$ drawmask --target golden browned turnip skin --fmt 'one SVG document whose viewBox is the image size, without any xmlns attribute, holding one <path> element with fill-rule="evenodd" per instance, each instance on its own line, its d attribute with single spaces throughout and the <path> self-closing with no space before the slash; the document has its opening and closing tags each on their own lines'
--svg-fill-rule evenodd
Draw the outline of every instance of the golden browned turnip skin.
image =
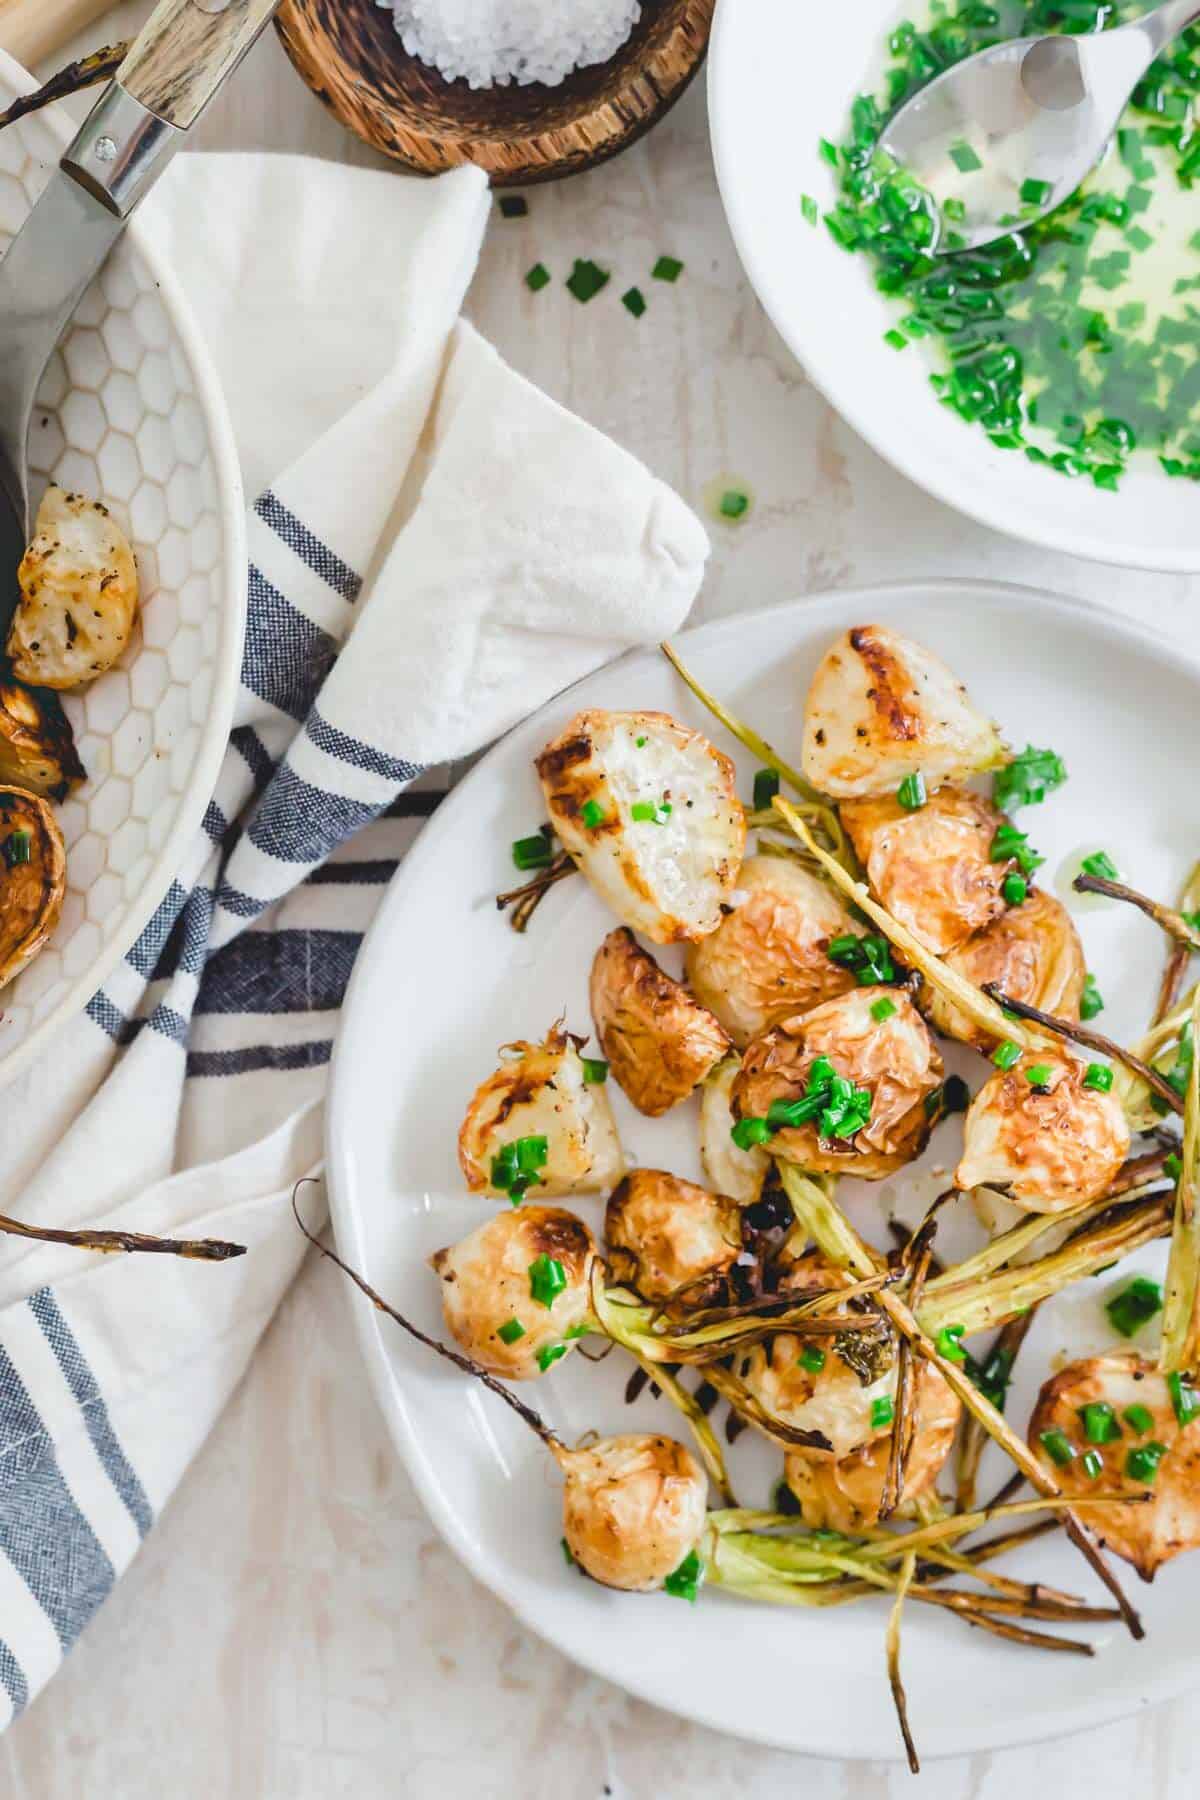
<svg viewBox="0 0 1200 1800">
<path fill-rule="evenodd" d="M 445 1323 L 459 1346 L 487 1371 L 512 1380 L 535 1379 L 542 1371 L 537 1361 L 539 1352 L 576 1341 L 567 1334 L 586 1324 L 590 1316 L 589 1277 L 597 1246 L 585 1224 L 568 1210 L 527 1203 L 491 1218 L 459 1242 L 435 1253 L 429 1263 L 440 1281 Z M 548 1308 L 532 1295 L 531 1267 L 542 1255 L 561 1265 L 567 1284 Z M 513 1320 L 524 1332 L 510 1343 L 498 1334 Z"/>
<path fill-rule="evenodd" d="M 617 712 L 594 710 L 579 713 L 535 760 L 553 827 L 561 842 L 599 894 L 625 924 L 659 944 L 698 939 L 715 930 L 737 882 L 745 841 L 745 815 L 736 793 L 734 765 L 702 735 L 659 711 Z M 660 820 L 635 820 L 634 805 L 670 806 Z M 584 814 L 595 807 L 595 822 L 588 824 Z"/>
<path fill-rule="evenodd" d="M 560 1459 L 564 1470 L 563 1522 L 565 1542 L 578 1565 L 597 1582 L 629 1592 L 649 1592 L 660 1587 L 696 1547 L 705 1525 L 708 1482 L 693 1455 L 678 1442 L 661 1436 L 631 1434 L 597 1440 L 591 1447 L 568 1452 Z"/>
<path fill-rule="evenodd" d="M 808 692 L 803 729 L 802 771 L 818 790 L 838 800 L 893 796 L 906 775 L 922 773 L 929 791 L 1005 762 L 1006 753 L 996 727 L 973 706 L 965 689 L 937 657 L 920 645 L 881 625 L 867 624 L 851 628 L 830 647 L 817 669 Z"/>
<path fill-rule="evenodd" d="M 1000 1189 L 1026 1212 L 1052 1213 L 1097 1199 L 1108 1189 L 1124 1162 L 1130 1147 L 1130 1129 L 1118 1097 L 1083 1085 L 1088 1063 L 1068 1053 L 1042 1049 L 1025 1054 L 1009 1071 L 996 1070 L 974 1097 L 965 1117 L 963 1153 L 955 1174 L 955 1186 L 965 1190 L 984 1185 Z M 1049 1069 L 1048 1083 L 1030 1084 L 1026 1071 L 1039 1065 Z"/>
<path fill-rule="evenodd" d="M 735 1122 L 731 1101 L 732 1088 L 740 1069 L 740 1059 L 731 1056 L 709 1075 L 702 1087 L 700 1098 L 700 1152 L 705 1174 L 714 1190 L 732 1199 L 741 1207 L 751 1206 L 761 1198 L 765 1181 L 771 1167 L 771 1158 L 758 1146 L 743 1151 L 733 1140 L 731 1134 Z"/>
<path fill-rule="evenodd" d="M 819 1055 L 830 1058 L 837 1073 L 870 1090 L 873 1106 L 868 1124 L 851 1139 L 822 1139 L 816 1122 L 779 1130 L 771 1140 L 771 1153 L 816 1172 L 833 1172 L 876 1181 L 896 1172 L 920 1153 L 932 1128 L 925 1103 L 943 1081 L 943 1063 L 923 1019 L 903 989 L 871 986 L 858 988 L 805 1014 L 781 1023 L 748 1046 L 732 1090 L 733 1106 L 738 1117 L 765 1117 L 773 1100 L 795 1101 L 805 1094 L 810 1068 Z M 872 1016 L 871 1006 L 885 996 L 896 1010 L 882 1023 Z"/>
<path fill-rule="evenodd" d="M 785 1480 L 800 1504 L 802 1519 L 810 1528 L 856 1533 L 878 1524 L 892 1450 L 893 1426 L 849 1455 L 834 1459 L 793 1449 L 785 1458 Z M 898 1513 L 910 1514 L 914 1502 L 932 1491 L 951 1451 L 961 1413 L 961 1405 L 939 1370 L 927 1364 L 918 1364 L 914 1379 L 915 1426 Z"/>
<path fill-rule="evenodd" d="M 728 1275 L 742 1249 L 741 1217 L 735 1202 L 661 1170 L 637 1169 L 626 1175 L 607 1202 L 605 1230 L 609 1266 L 616 1281 L 631 1287 L 648 1301 L 675 1301 L 695 1306 L 710 1304 L 724 1291 Z"/>
<path fill-rule="evenodd" d="M 1042 1387 L 1029 1426 L 1029 1444 L 1049 1474 L 1067 1496 L 1151 1495 L 1144 1505 L 1081 1511 L 1080 1519 L 1106 1548 L 1130 1562 L 1147 1581 L 1161 1565 L 1183 1552 L 1200 1546 L 1200 1419 L 1180 1426 L 1165 1378 L 1154 1365 L 1131 1351 L 1080 1360 L 1052 1376 Z M 1097 1401 L 1113 1407 L 1122 1435 L 1111 1443 L 1096 1445 L 1086 1440 L 1079 1409 Z M 1129 1451 L 1154 1443 L 1167 1446 L 1152 1484 L 1132 1478 L 1125 1469 Z M 1076 1455 L 1063 1466 L 1048 1455 L 1041 1435 L 1049 1431 L 1062 1431 Z M 1127 1408 L 1142 1405 L 1153 1416 L 1150 1428 L 1139 1433 L 1124 1416 Z M 1082 1460 L 1093 1451 L 1103 1463 L 1100 1473 L 1092 1478 Z"/>
<path fill-rule="evenodd" d="M 0 988 L 15 978 L 37 955 L 52 935 L 61 914 L 66 884 L 66 858 L 63 837 L 52 808 L 44 799 L 14 787 L 0 787 Z M 26 853 L 22 861 L 9 845 L 15 837 Z"/>
<path fill-rule="evenodd" d="M 70 789 L 85 778 L 86 773 L 76 751 L 71 727 L 54 692 L 33 689 L 11 680 L 0 680 L 0 783 L 14 786 L 47 799 L 62 800 Z"/>
<path fill-rule="evenodd" d="M 1053 896 L 1032 888 L 1025 901 L 1004 911 L 994 922 L 944 959 L 948 966 L 980 989 L 986 982 L 995 984 L 1008 996 L 1068 1021 L 1077 1021 L 1086 979 L 1086 962 L 1079 935 L 1067 909 Z M 989 1054 L 998 1045 L 996 1037 L 985 1032 L 926 985 L 919 1001 L 936 1030 Z"/>
<path fill-rule="evenodd" d="M 599 1041 L 614 1078 L 638 1110 L 650 1117 L 658 1117 L 687 1098 L 730 1049 L 729 1037 L 710 1011 L 661 969 L 624 926 L 607 935 L 593 961 L 590 983 L 590 1005 Z"/>
<path fill-rule="evenodd" d="M 16 677 L 35 686 L 66 690 L 90 681 L 117 661 L 131 637 L 138 603 L 138 581 L 135 561 L 127 539 L 105 506 L 52 484 L 46 491 L 37 516 L 34 535 L 17 571 L 21 597 L 8 632 L 7 651 Z"/>
<path fill-rule="evenodd" d="M 784 1331 L 744 1352 L 734 1365 L 747 1390 L 785 1431 L 773 1435 L 769 1421 L 752 1419 L 757 1429 L 789 1449 L 795 1448 L 795 1433 L 804 1433 L 809 1439 L 805 1454 L 833 1461 L 846 1457 L 888 1433 L 888 1427 L 874 1425 L 872 1417 L 876 1402 L 895 1399 L 898 1368 L 893 1354 L 885 1359 L 878 1378 L 866 1382 L 835 1350 L 827 1347 L 829 1339 L 819 1340 L 826 1359 L 820 1371 L 811 1370 L 799 1359 L 812 1340 Z"/>
<path fill-rule="evenodd" d="M 828 945 L 833 939 L 859 930 L 846 909 L 831 889 L 793 858 L 757 854 L 743 863 L 734 898 L 735 904 L 713 933 L 687 948 L 686 976 L 697 997 L 715 1014 L 740 1049 L 776 1023 L 846 992 L 854 983 L 853 973 L 828 959 Z"/>
<path fill-rule="evenodd" d="M 893 797 L 842 803 L 839 814 L 878 901 L 928 949 L 939 956 L 954 950 L 1004 912 L 1003 882 L 1014 866 L 1010 861 L 992 862 L 991 845 L 1004 817 L 988 801 L 971 791 L 947 788 L 933 795 L 918 810 L 904 810 Z"/>
<path fill-rule="evenodd" d="M 604 1083 L 587 1083 L 575 1041 L 559 1026 L 555 1026 L 541 1045 L 520 1041 L 506 1047 L 510 1054 L 473 1095 L 459 1133 L 459 1163 L 471 1191 L 502 1194 L 491 1182 L 492 1159 L 509 1143 L 528 1136 L 546 1136 L 549 1156 L 530 1192 L 534 1199 L 601 1191 L 614 1185 L 623 1172 L 623 1157 Z"/>
</svg>

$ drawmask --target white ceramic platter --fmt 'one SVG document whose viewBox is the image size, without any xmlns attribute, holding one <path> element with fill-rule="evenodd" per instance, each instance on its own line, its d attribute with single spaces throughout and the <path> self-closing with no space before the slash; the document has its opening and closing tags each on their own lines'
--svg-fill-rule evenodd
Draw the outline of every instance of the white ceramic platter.
<svg viewBox="0 0 1200 1800">
<path fill-rule="evenodd" d="M 85 689 L 63 697 L 88 778 L 57 811 L 67 847 L 67 890 L 60 922 L 49 946 L 0 996 L 0 1080 L 9 1081 L 91 997 L 149 920 L 183 861 L 213 790 L 233 715 L 244 622 L 246 563 L 241 483 L 232 433 L 214 371 L 171 273 L 143 240 L 135 218 L 90 288 L 47 370 L 36 404 L 29 446 L 34 503 L 50 478 L 105 502 L 131 539 L 139 570 L 141 610 L 132 641 L 117 665 Z M 40 114 L 0 132 L 0 248 L 19 227 L 60 154 L 63 141 Z M 32 83 L 12 60 L 0 53 L 0 98 L 28 90 Z"/>
<path fill-rule="evenodd" d="M 455 1158 L 456 1134 L 467 1100 L 508 1039 L 540 1036 L 562 1010 L 577 1032 L 587 1032 L 589 960 L 613 920 L 579 877 L 553 890 L 522 939 L 499 917 L 491 896 L 514 881 L 508 846 L 544 817 L 531 757 L 581 707 L 661 707 L 706 730 L 737 757 L 741 792 L 748 794 L 754 762 L 724 738 L 657 653 L 634 654 L 590 678 L 502 740 L 441 807 L 394 880 L 360 955 L 344 1011 L 332 1078 L 327 1163 L 341 1253 L 427 1331 L 441 1328 L 436 1285 L 424 1258 L 481 1222 L 492 1204 L 465 1195 Z M 883 1614 L 874 1603 L 810 1614 L 754 1606 L 708 1590 L 694 1608 L 669 1596 L 624 1597 L 590 1584 L 563 1565 L 557 1479 L 539 1445 L 499 1402 L 404 1338 L 396 1326 L 352 1295 L 368 1369 L 397 1445 L 438 1528 L 465 1563 L 531 1627 L 578 1661 L 657 1704 L 745 1737 L 833 1757 L 892 1757 L 898 1748 L 883 1662 Z M 820 653 L 847 625 L 882 620 L 940 652 L 1017 746 L 1049 744 L 1067 759 L 1071 780 L 1044 805 L 1020 816 L 1045 856 L 1047 885 L 1078 846 L 1102 844 L 1150 893 L 1173 894 L 1200 846 L 1200 790 L 1187 772 L 1200 696 L 1200 668 L 1184 647 L 1162 642 L 1119 619 L 1014 587 L 946 581 L 827 596 L 709 625 L 679 640 L 697 675 L 794 758 L 803 696 Z M 1095 1630 L 1096 1659 L 1050 1656 L 999 1643 L 912 1607 L 906 1627 L 905 1670 L 914 1729 L 926 1756 L 989 1749 L 1110 1719 L 1200 1678 L 1193 1619 L 1200 1602 L 1200 1554 L 1164 1570 L 1153 1590 L 1138 1588 L 1150 1635 L 1138 1646 L 1113 1627 Z M 594 1367 L 575 1354 L 526 1392 L 564 1436 L 652 1427 L 687 1434 L 667 1403 L 622 1397 L 632 1365 L 616 1351 Z M 1144 1019 L 1161 970 L 1162 945 L 1147 922 L 1112 904 L 1078 915 L 1089 960 L 1108 1003 L 1104 1025 L 1132 1036 Z M 1159 1248 L 1045 1308 L 1026 1345 L 1008 1412 L 1019 1428 L 1054 1355 L 1112 1345 L 1102 1301 L 1137 1266 L 1161 1265 Z M 943 1123 L 921 1163 L 893 1183 L 846 1183 L 842 1194 L 859 1225 L 883 1243 L 886 1211 L 914 1221 L 941 1185 L 958 1147 L 958 1122 Z M 641 1118 L 613 1087 L 623 1141 L 639 1162 L 699 1179 L 695 1101 L 657 1122 Z M 1092 1576 L 1056 1538 L 1034 1545 L 1019 1560 L 1028 1576 L 1092 1593 Z M 743 1501 L 764 1505 L 781 1459 L 747 1433 L 731 1463 Z M 977 1088 L 987 1065 L 963 1049 L 948 1058 Z M 1008 1472 L 999 1460 L 985 1468 L 985 1493 Z M 602 1209 L 590 1200 L 577 1208 L 599 1227 Z"/>
<path fill-rule="evenodd" d="M 931 494 L 995 529 L 1084 557 L 1150 569 L 1200 571 L 1200 511 L 1193 483 L 1163 476 L 1153 463 L 1128 474 L 1116 495 L 1032 465 L 1018 452 L 997 450 L 983 433 L 938 404 L 928 381 L 930 365 L 916 345 L 899 354 L 882 340 L 884 331 L 898 322 L 897 308 L 874 289 L 869 259 L 840 250 L 822 225 L 814 230 L 801 213 L 801 196 L 810 194 L 824 211 L 836 198 L 836 175 L 819 153 L 819 137 L 842 143 L 852 99 L 860 91 L 877 91 L 886 34 L 907 13 L 897 0 L 863 0 L 838 8 L 778 4 L 779 0 L 720 0 L 708 64 L 713 147 L 722 196 L 741 259 L 765 310 L 812 380 L 872 447 Z"/>
</svg>

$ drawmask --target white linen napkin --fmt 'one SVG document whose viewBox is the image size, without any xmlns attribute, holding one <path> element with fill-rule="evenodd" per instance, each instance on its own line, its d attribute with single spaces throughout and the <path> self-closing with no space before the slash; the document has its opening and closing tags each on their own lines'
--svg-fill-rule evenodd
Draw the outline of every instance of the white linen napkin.
<svg viewBox="0 0 1200 1800">
<path fill-rule="evenodd" d="M 448 778 L 424 770 L 477 749 L 565 685 L 633 642 L 654 641 L 680 625 L 700 584 L 708 541 L 689 509 L 632 457 L 521 380 L 458 316 L 488 216 L 489 194 L 474 169 L 428 183 L 285 156 L 182 157 L 147 207 L 147 219 L 188 290 L 224 381 L 254 505 L 250 512 L 249 622 L 236 726 L 202 834 L 141 940 L 41 1063 L 6 1091 L 1 1210 L 40 1224 L 111 1226 L 244 1242 L 248 1255 L 222 1264 L 87 1253 L 5 1237 L 0 1250 L 0 1727 L 17 1715 L 48 1678 L 131 1559 L 238 1381 L 305 1248 L 288 1207 L 293 1183 L 321 1168 L 323 1095 L 338 1010 L 358 945 L 385 882 Z"/>
</svg>

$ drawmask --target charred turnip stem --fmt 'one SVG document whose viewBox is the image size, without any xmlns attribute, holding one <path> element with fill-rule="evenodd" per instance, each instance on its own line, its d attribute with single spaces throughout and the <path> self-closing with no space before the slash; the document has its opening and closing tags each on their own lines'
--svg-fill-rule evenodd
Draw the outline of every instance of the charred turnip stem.
<svg viewBox="0 0 1200 1800">
<path fill-rule="evenodd" d="M 913 1582 L 916 1567 L 915 1554 L 910 1551 L 902 1559 L 900 1575 L 887 1625 L 885 1644 L 889 1683 L 910 1770 L 914 1775 L 920 1773 L 920 1763 L 908 1720 L 906 1695 L 900 1669 L 901 1618 L 905 1599 Z"/>
<path fill-rule="evenodd" d="M 783 760 L 774 749 L 749 726 L 734 715 L 713 695 L 701 685 L 670 644 L 663 642 L 660 648 L 679 676 L 706 708 L 728 731 L 766 766 L 772 769 L 795 790 L 828 837 L 839 865 L 852 863 L 853 858 L 835 808 L 811 785 L 801 773 Z"/>
<path fill-rule="evenodd" d="M 980 1423 L 972 1414 L 965 1419 L 958 1450 L 956 1500 L 959 1511 L 971 1510 L 975 1502 L 978 1470 L 987 1435 Z M 1027 1311 L 1009 1320 L 1002 1328 L 989 1354 L 989 1362 L 1001 1357 L 1008 1373 L 1012 1370 L 1040 1303 L 1032 1304 Z"/>
<path fill-rule="evenodd" d="M 523 933 L 535 911 L 547 892 L 556 884 L 577 872 L 577 866 L 568 853 L 564 851 L 557 854 L 549 866 L 520 887 L 496 896 L 497 909 L 502 911 L 511 908 L 509 923 L 516 932 Z"/>
<path fill-rule="evenodd" d="M 1032 1647 L 1053 1651 L 1079 1654 L 1089 1658 L 1094 1654 L 1092 1646 L 1084 1641 L 1066 1638 L 1051 1634 L 1031 1631 L 1001 1620 L 978 1614 L 964 1615 L 965 1622 L 975 1628 L 987 1631 L 997 1636 Z"/>
<path fill-rule="evenodd" d="M 1153 1018 L 1154 1023 L 1161 1021 L 1174 1007 L 1191 955 L 1189 948 L 1179 941 L 1173 941 L 1165 964 Z M 1193 867 L 1180 896 L 1177 912 L 1181 914 L 1194 914 L 1200 907 L 1200 862 Z"/>
<path fill-rule="evenodd" d="M 713 1312 L 697 1316 L 698 1324 L 676 1324 L 624 1288 L 609 1288 L 598 1271 L 592 1279 L 592 1304 L 598 1329 L 649 1364 L 685 1364 L 703 1366 L 780 1331 L 817 1338 L 841 1336 L 847 1332 L 877 1333 L 881 1328 L 876 1315 L 841 1309 L 854 1294 L 874 1292 L 892 1277 L 882 1276 L 843 1290 L 832 1290 L 789 1304 L 772 1295 L 723 1315 Z"/>
<path fill-rule="evenodd" d="M 166 1254 L 194 1260 L 223 1261 L 244 1255 L 247 1247 L 237 1243 L 214 1239 L 187 1240 L 161 1237 L 130 1231 L 90 1229 L 64 1229 L 34 1226 L 0 1214 L 0 1233 L 40 1241 L 55 1243 L 102 1253 L 139 1253 Z"/>
<path fill-rule="evenodd" d="M 1160 1365 L 1164 1373 L 1181 1373 L 1195 1368 L 1200 1351 L 1200 1208 L 1196 1204 L 1196 1188 L 1200 1165 L 1200 1053 L 1196 1051 L 1197 1031 L 1200 1027 L 1200 992 L 1193 997 L 1191 1018 L 1193 1052 L 1189 1066 L 1184 1118 L 1184 1132 L 1173 1212 L 1172 1239 L 1166 1275 Z"/>
<path fill-rule="evenodd" d="M 65 66 L 33 93 L 17 97 L 0 115 L 0 130 L 60 99 L 84 90 L 112 77 L 120 67 L 130 46 L 127 41 L 103 48 Z"/>
<path fill-rule="evenodd" d="M 1000 1006 L 1037 1025 L 1054 1036 L 1093 1049 L 1122 1064 L 1147 1085 L 1177 1114 L 1182 1114 L 1183 1104 L 1178 1094 L 1158 1072 L 1135 1053 L 1102 1034 L 1075 1022 L 1057 1018 L 1025 1002 L 1006 995 L 997 983 L 986 983 L 983 991 Z"/>
<path fill-rule="evenodd" d="M 799 811 L 780 795 L 774 806 L 835 886 L 879 928 L 901 955 L 904 962 L 921 973 L 938 994 L 992 1039 L 1013 1041 L 1026 1051 L 1042 1046 L 1046 1040 L 1042 1033 L 1027 1032 L 1020 1024 L 1007 1018 L 986 994 L 927 950 L 917 938 L 872 897 L 864 883 L 855 880 L 836 859 L 820 848 Z"/>
<path fill-rule="evenodd" d="M 345 1274 L 379 1311 L 397 1323 L 407 1334 L 464 1372 L 476 1378 L 515 1412 L 557 1458 L 566 1453 L 566 1447 L 535 1410 L 522 1401 L 503 1384 L 470 1358 L 432 1338 L 395 1309 L 332 1249 L 325 1245 L 305 1224 L 299 1212 L 297 1194 L 302 1183 L 298 1183 L 292 1194 L 292 1209 L 299 1229 L 311 1245 Z"/>
<path fill-rule="evenodd" d="M 897 1385 L 894 1420 L 889 1450 L 888 1468 L 881 1497 L 880 1519 L 890 1517 L 902 1500 L 908 1464 L 917 1426 L 914 1373 L 912 1351 L 907 1339 L 901 1339 L 898 1348 Z M 919 1306 L 931 1265 L 933 1240 L 937 1229 L 936 1212 L 947 1195 L 936 1200 L 906 1248 L 905 1257 L 911 1268 L 908 1302 L 914 1309 Z"/>
<path fill-rule="evenodd" d="M 1179 945 L 1192 953 L 1200 953 L 1200 934 L 1181 913 L 1158 902 L 1121 882 L 1082 873 L 1074 878 L 1072 885 L 1076 891 L 1100 894 L 1133 905 L 1160 926 Z"/>
</svg>

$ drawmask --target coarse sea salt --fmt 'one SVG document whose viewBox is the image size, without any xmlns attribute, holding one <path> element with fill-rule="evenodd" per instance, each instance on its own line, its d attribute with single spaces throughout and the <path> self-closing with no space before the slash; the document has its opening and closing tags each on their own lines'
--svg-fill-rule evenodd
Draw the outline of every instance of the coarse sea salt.
<svg viewBox="0 0 1200 1800">
<path fill-rule="evenodd" d="M 627 40 L 641 14 L 640 0 L 376 0 L 391 13 L 406 52 L 433 67 L 449 80 L 464 78 L 473 89 L 512 83 L 558 85 L 572 70 L 607 61 Z"/>
</svg>

